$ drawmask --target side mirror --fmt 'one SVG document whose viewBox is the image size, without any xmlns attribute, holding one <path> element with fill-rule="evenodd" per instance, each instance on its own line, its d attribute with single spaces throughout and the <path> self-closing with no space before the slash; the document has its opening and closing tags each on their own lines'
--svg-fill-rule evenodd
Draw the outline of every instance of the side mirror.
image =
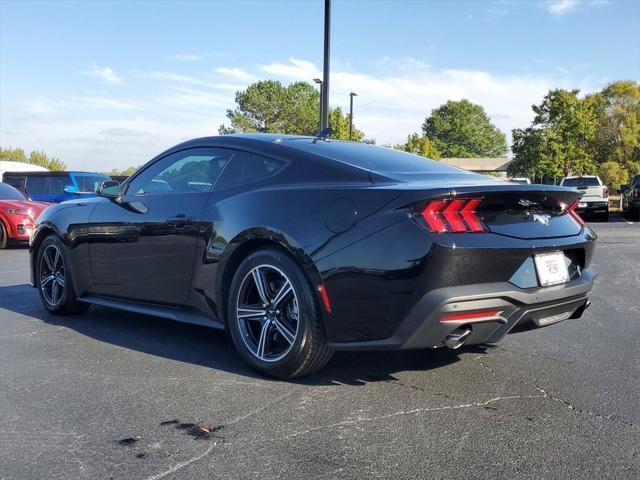
<svg viewBox="0 0 640 480">
<path fill-rule="evenodd" d="M 65 193 L 74 194 L 75 194 L 79 193 L 79 189 L 76 187 L 72 185 L 66 185 L 63 190 L 64 190 Z"/>
<path fill-rule="evenodd" d="M 120 193 L 120 182 L 112 180 L 102 181 L 98 186 L 96 192 L 98 196 L 115 200 L 119 197 Z"/>
</svg>

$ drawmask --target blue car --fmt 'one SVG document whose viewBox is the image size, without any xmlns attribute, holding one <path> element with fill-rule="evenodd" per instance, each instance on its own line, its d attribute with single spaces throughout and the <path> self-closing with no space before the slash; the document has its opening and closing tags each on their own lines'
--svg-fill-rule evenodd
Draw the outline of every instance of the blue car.
<svg viewBox="0 0 640 480">
<path fill-rule="evenodd" d="M 95 196 L 96 187 L 103 181 L 112 179 L 106 174 L 70 171 L 64 172 L 51 172 L 5 172 L 3 176 L 3 182 L 11 185 L 24 193 L 33 200 L 58 203 L 67 200 L 76 199 L 80 196 Z"/>
</svg>

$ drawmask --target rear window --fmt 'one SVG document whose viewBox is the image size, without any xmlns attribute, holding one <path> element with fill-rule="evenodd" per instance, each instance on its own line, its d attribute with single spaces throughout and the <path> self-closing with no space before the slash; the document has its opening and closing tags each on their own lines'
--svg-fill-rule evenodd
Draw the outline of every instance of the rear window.
<svg viewBox="0 0 640 480">
<path fill-rule="evenodd" d="M 578 177 L 574 178 L 568 178 L 564 180 L 562 186 L 576 188 L 583 188 L 595 186 L 600 186 L 599 180 L 595 177 Z"/>
<path fill-rule="evenodd" d="M 314 144 L 311 140 L 303 139 L 286 141 L 285 145 L 311 153 L 324 156 L 355 166 L 380 173 L 393 175 L 447 173 L 460 173 L 465 171 L 416 155 L 405 152 L 364 143 L 332 141 L 320 141 Z"/>
</svg>

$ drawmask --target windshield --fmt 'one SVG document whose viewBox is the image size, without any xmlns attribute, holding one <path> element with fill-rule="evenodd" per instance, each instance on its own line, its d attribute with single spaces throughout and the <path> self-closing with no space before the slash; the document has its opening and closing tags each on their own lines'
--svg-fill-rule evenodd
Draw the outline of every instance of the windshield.
<svg viewBox="0 0 640 480">
<path fill-rule="evenodd" d="M 103 175 L 75 175 L 75 180 L 78 186 L 80 192 L 95 192 L 99 184 L 104 181 L 110 179 L 110 177 Z"/>
<path fill-rule="evenodd" d="M 28 200 L 25 196 L 15 188 L 9 185 L 4 183 L 0 183 L 0 199 L 5 200 Z"/>
<path fill-rule="evenodd" d="M 568 187 L 579 188 L 583 188 L 595 186 L 600 186 L 599 180 L 595 177 L 577 177 L 575 178 L 568 178 L 564 180 L 562 186 Z"/>
</svg>

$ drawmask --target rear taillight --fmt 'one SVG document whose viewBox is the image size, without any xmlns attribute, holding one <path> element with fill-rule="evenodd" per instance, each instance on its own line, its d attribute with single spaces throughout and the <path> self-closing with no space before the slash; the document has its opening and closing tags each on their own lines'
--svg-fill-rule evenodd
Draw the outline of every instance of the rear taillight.
<svg viewBox="0 0 640 480">
<path fill-rule="evenodd" d="M 635 187 L 632 192 L 631 196 L 633 197 L 631 198 L 640 198 L 640 187 Z"/>
<path fill-rule="evenodd" d="M 609 194 L 609 190 L 607 186 L 604 186 L 603 189 L 603 198 L 608 198 Z"/>
<path fill-rule="evenodd" d="M 575 210 L 578 206 L 579 204 L 579 200 L 577 200 L 567 207 L 566 211 L 581 227 L 585 225 L 585 222 Z"/>
<path fill-rule="evenodd" d="M 429 202 L 422 212 L 422 214 L 430 230 L 436 233 L 440 233 L 451 232 L 455 233 L 470 232 L 484 232 L 486 230 L 476 212 L 477 208 L 481 201 L 480 199 L 455 199 L 453 200 L 441 200 Z"/>
</svg>

